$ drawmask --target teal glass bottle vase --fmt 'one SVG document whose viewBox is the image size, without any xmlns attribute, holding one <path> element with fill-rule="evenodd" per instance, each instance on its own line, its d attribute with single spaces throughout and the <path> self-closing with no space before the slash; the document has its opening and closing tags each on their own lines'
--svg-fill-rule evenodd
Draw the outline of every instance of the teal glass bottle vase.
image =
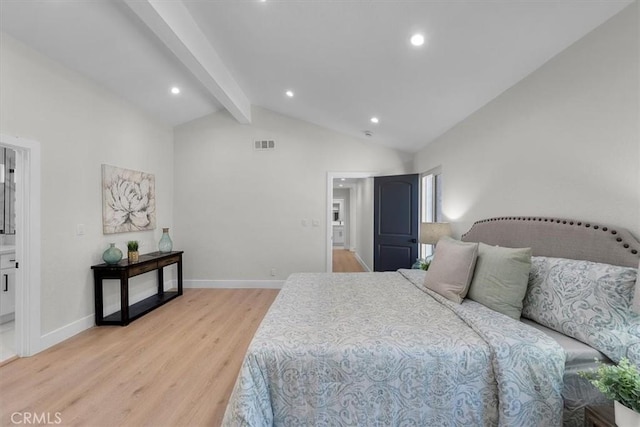
<svg viewBox="0 0 640 427">
<path fill-rule="evenodd" d="M 158 245 L 159 249 L 160 252 L 167 253 L 172 251 L 172 241 L 168 233 L 169 233 L 169 228 L 163 228 L 163 233 Z"/>
<path fill-rule="evenodd" d="M 117 264 L 122 258 L 123 254 L 121 250 L 115 247 L 115 243 L 110 243 L 109 249 L 108 247 L 103 253 L 102 257 L 106 264 Z"/>
</svg>

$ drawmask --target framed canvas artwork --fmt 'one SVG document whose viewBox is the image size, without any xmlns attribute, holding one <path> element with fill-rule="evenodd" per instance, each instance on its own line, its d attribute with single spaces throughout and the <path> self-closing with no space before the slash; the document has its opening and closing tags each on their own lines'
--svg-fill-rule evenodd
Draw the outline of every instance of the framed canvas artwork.
<svg viewBox="0 0 640 427">
<path fill-rule="evenodd" d="M 103 233 L 108 234 L 137 231 L 156 229 L 155 194 L 155 176 L 148 173 L 120 168 L 103 164 L 102 169 L 103 217 Z"/>
</svg>

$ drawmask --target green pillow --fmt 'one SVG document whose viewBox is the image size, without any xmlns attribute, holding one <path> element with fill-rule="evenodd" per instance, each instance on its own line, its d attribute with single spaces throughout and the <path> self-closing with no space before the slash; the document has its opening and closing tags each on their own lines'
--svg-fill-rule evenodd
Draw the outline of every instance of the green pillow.
<svg viewBox="0 0 640 427">
<path fill-rule="evenodd" d="M 524 299 L 527 289 L 529 274 L 531 267 L 531 248 L 514 249 L 488 245 L 479 243 L 477 260 L 473 278 L 468 293 L 466 297 L 496 311 L 518 320 L 520 319 Z"/>
</svg>

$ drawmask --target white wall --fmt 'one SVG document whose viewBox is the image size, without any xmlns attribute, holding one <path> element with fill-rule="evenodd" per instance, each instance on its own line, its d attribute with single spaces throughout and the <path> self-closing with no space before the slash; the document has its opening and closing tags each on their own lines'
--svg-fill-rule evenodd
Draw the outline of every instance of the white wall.
<svg viewBox="0 0 640 427">
<path fill-rule="evenodd" d="M 582 219 L 626 227 L 640 238 L 640 194 L 639 75 L 638 8 L 637 2 L 558 55 L 528 77 L 443 135 L 416 156 L 414 171 L 422 172 L 441 165 L 444 179 L 443 211 L 459 234 L 467 230 L 474 221 L 492 216 L 531 215 Z"/>
<path fill-rule="evenodd" d="M 101 257 L 109 242 L 116 242 L 118 247 L 126 251 L 125 241 L 137 239 L 142 242 L 141 253 L 156 250 L 162 227 L 171 227 L 173 218 L 173 141 L 171 128 L 162 126 L 127 103 L 86 79 L 39 54 L 2 33 L 0 52 L 0 133 L 38 141 L 41 145 L 42 164 L 41 239 L 42 258 L 41 271 L 41 331 L 44 336 L 54 330 L 57 338 L 93 325 L 94 295 L 91 265 L 102 262 Z M 101 168 L 102 163 L 153 173 L 156 179 L 158 229 L 153 231 L 110 235 L 102 235 Z M 149 277 L 134 278 L 131 295 L 153 291 L 155 276 Z M 118 303 L 117 284 L 107 285 L 105 304 Z M 85 236 L 76 236 L 76 224 L 85 224 Z"/>
<path fill-rule="evenodd" d="M 383 173 L 402 173 L 406 169 L 400 153 L 259 108 L 253 108 L 251 125 L 241 125 L 225 112 L 219 112 L 175 128 L 175 186 L 175 240 L 185 251 L 185 279 L 213 281 L 284 279 L 292 272 L 322 272 L 326 269 L 327 172 L 376 171 Z M 276 141 L 276 150 L 272 152 L 254 151 L 253 140 L 272 139 Z M 276 269 L 276 276 L 270 276 L 271 269 Z"/>
</svg>

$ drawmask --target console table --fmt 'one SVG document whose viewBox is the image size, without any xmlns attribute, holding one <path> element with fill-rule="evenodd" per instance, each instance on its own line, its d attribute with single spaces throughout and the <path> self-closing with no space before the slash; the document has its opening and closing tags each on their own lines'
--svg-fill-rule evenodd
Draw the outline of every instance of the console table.
<svg viewBox="0 0 640 427">
<path fill-rule="evenodd" d="M 183 251 L 174 251 L 169 253 L 156 252 L 140 255 L 138 262 L 129 263 L 127 259 L 123 259 L 117 264 L 98 264 L 91 267 L 94 273 L 95 305 L 95 319 L 96 325 L 117 325 L 126 326 L 132 321 L 142 316 L 158 307 L 183 294 L 182 260 Z M 156 270 L 157 270 L 157 294 L 129 306 L 129 278 Z M 121 310 L 105 317 L 103 311 L 103 279 L 116 279 L 120 281 Z M 163 267 L 177 263 L 177 274 L 178 286 L 177 291 L 164 291 Z"/>
</svg>

